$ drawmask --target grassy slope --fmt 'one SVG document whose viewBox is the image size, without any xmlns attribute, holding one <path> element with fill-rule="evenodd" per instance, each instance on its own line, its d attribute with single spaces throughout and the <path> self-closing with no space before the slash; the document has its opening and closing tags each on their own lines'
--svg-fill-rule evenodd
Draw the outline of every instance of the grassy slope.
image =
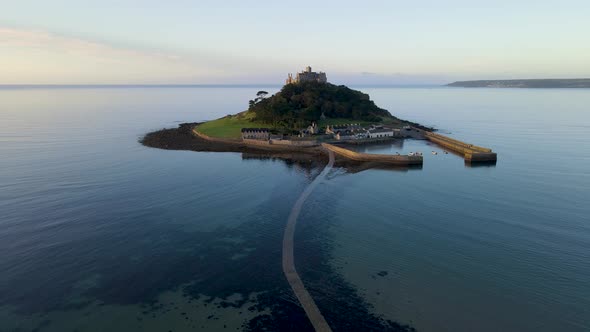
<svg viewBox="0 0 590 332">
<path fill-rule="evenodd" d="M 253 122 L 251 114 L 244 112 L 231 116 L 228 116 L 201 124 L 197 128 L 199 132 L 212 137 L 227 138 L 241 138 L 241 128 L 269 127 L 262 123 Z"/>
</svg>

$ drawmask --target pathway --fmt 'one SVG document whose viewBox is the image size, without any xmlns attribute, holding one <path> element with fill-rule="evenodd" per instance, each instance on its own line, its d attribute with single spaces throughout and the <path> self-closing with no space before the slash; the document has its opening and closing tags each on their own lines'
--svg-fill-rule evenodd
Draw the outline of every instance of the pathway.
<svg viewBox="0 0 590 332">
<path fill-rule="evenodd" d="M 334 153 L 328 150 L 329 156 L 329 162 L 323 170 L 307 187 L 300 196 L 293 207 L 289 216 L 283 239 L 283 255 L 282 259 L 283 271 L 290 285 L 316 331 L 331 331 L 330 327 L 322 315 L 310 294 L 306 289 L 295 268 L 294 259 L 294 234 L 298 216 L 305 201 L 314 189 L 326 176 L 334 164 Z"/>
</svg>

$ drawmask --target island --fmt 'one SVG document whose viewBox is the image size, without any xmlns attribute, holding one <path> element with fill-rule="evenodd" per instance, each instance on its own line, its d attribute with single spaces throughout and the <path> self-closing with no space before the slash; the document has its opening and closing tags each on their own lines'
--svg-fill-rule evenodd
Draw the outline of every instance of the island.
<svg viewBox="0 0 590 332">
<path fill-rule="evenodd" d="M 485 80 L 463 81 L 459 81 L 448 84 L 445 86 L 456 87 L 468 87 L 505 88 L 590 88 L 590 78 L 581 78 L 579 79 L 522 79 L 500 80 Z"/>
<path fill-rule="evenodd" d="M 282 89 L 270 97 L 267 91 L 258 91 L 248 103 L 247 110 L 207 122 L 181 124 L 179 128 L 162 130 L 147 134 L 141 141 L 144 145 L 165 149 L 248 153 L 290 160 L 320 160 L 323 164 L 333 153 L 337 158 L 337 162 L 348 162 L 382 164 L 408 167 L 422 165 L 423 157 L 421 153 L 410 153 L 406 155 L 376 154 L 358 153 L 346 147 L 350 145 L 367 144 L 407 138 L 426 139 L 464 156 L 466 161 L 496 161 L 496 154 L 489 149 L 465 143 L 434 133 L 432 129 L 410 121 L 399 119 L 386 110 L 377 106 L 367 94 L 342 85 L 336 85 L 328 82 L 326 72 L 314 72 L 310 66 L 293 76 L 289 73 Z"/>
</svg>

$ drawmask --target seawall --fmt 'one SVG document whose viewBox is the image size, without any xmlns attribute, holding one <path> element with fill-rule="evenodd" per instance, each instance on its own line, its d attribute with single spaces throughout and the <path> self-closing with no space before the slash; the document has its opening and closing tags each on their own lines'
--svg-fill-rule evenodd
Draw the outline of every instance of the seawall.
<svg viewBox="0 0 590 332">
<path fill-rule="evenodd" d="M 228 139 L 212 137 L 199 132 L 195 127 L 191 132 L 204 140 L 240 147 L 249 147 L 260 150 L 288 152 L 296 152 L 317 154 L 321 153 L 320 144 L 314 141 L 284 140 L 273 139 L 267 140 L 245 139 Z M 490 149 L 470 144 L 439 134 L 416 128 L 412 128 L 417 134 L 449 150 L 463 155 L 466 162 L 496 162 L 497 158 L 497 154 Z M 423 165 L 423 156 L 396 155 L 372 154 L 360 153 L 343 148 L 327 143 L 321 143 L 322 147 L 351 160 L 365 162 L 375 162 L 396 165 Z"/>
<path fill-rule="evenodd" d="M 297 141 L 286 141 L 288 140 L 278 141 L 282 143 L 278 143 L 274 140 L 265 140 L 247 139 L 243 139 L 242 142 L 247 146 L 265 149 L 267 150 L 278 151 L 300 152 L 307 153 L 319 153 L 321 150 L 316 148 L 320 145 L 313 142 L 301 142 L 302 144 L 297 143 L 301 143 Z"/>
<path fill-rule="evenodd" d="M 470 144 L 436 133 L 425 131 L 421 131 L 425 138 L 441 146 L 450 150 L 461 154 L 464 156 L 464 160 L 468 162 L 493 162 L 497 161 L 497 154 L 491 149 Z"/>
<path fill-rule="evenodd" d="M 205 140 L 216 143 L 238 147 L 249 147 L 258 150 L 263 150 L 277 152 L 295 152 L 311 154 L 321 154 L 322 152 L 318 143 L 311 141 L 301 141 L 279 140 L 267 140 L 245 139 L 231 139 L 211 137 L 198 131 L 197 128 L 193 128 L 191 133 Z"/>
<path fill-rule="evenodd" d="M 326 143 L 322 143 L 322 147 L 337 154 L 352 160 L 364 162 L 375 162 L 392 164 L 397 165 L 423 165 L 423 156 L 394 155 L 372 154 L 360 153 L 343 148 L 330 144 Z"/>
</svg>

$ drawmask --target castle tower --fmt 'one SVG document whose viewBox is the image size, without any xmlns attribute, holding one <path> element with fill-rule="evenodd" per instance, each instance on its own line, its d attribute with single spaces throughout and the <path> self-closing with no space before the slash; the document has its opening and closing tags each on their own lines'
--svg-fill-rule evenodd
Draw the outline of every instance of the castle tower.
<svg viewBox="0 0 590 332">
<path fill-rule="evenodd" d="M 308 82 L 312 82 L 327 83 L 326 73 L 322 72 L 313 72 L 311 66 L 307 66 L 304 71 L 298 72 L 294 77 L 292 74 L 288 74 L 288 76 L 285 82 L 286 84 L 297 83 Z"/>
</svg>

